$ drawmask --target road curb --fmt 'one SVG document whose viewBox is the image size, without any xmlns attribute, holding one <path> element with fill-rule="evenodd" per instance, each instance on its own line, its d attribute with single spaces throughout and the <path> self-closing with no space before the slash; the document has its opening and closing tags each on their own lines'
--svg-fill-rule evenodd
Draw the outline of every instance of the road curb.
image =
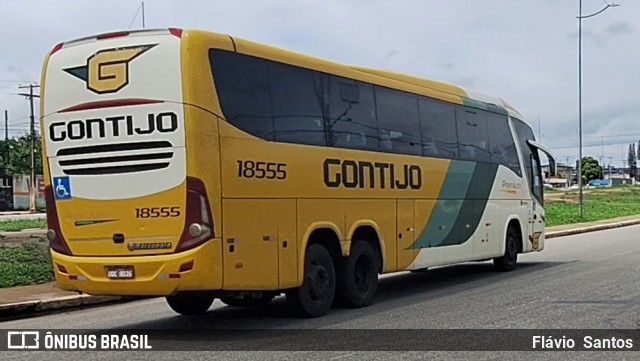
<svg viewBox="0 0 640 361">
<path fill-rule="evenodd" d="M 625 221 L 607 224 L 598 225 L 559 231 L 545 233 L 545 239 L 548 239 L 566 236 L 580 234 L 585 233 L 622 227 L 640 224 L 640 218 L 635 220 Z"/>
<path fill-rule="evenodd" d="M 37 300 L 5 304 L 0 304 L 0 320 L 11 318 L 21 317 L 37 313 L 70 308 L 75 308 L 83 306 L 87 306 L 105 303 L 110 303 L 130 301 L 137 298 L 118 296 L 92 296 L 83 294 L 81 295 L 73 295 L 58 297 L 46 300 Z"/>
</svg>

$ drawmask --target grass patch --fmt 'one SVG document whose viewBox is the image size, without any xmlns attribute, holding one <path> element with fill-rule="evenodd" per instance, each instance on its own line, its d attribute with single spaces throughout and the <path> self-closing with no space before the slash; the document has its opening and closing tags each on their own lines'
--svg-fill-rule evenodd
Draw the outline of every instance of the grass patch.
<svg viewBox="0 0 640 361">
<path fill-rule="evenodd" d="M 640 189 L 628 187 L 620 187 L 622 188 L 598 189 L 589 190 L 583 194 L 583 206 L 584 216 L 581 220 L 579 214 L 579 196 L 577 192 L 569 192 L 564 194 L 561 198 L 545 203 L 546 225 L 551 226 L 594 221 L 626 216 L 640 214 Z"/>
<path fill-rule="evenodd" d="M 33 243 L 24 243 L 15 246 L 0 248 L 0 288 L 28 285 L 52 281 L 54 277 L 47 246 Z"/>
<path fill-rule="evenodd" d="M 31 219 L 29 220 L 16 220 L 0 221 L 0 231 L 20 231 L 24 229 L 35 228 L 46 228 L 46 219 Z"/>
</svg>

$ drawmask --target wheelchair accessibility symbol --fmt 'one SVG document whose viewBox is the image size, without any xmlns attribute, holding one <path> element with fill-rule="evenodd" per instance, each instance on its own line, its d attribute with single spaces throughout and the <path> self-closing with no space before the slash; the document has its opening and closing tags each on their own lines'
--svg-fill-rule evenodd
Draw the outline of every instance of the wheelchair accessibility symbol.
<svg viewBox="0 0 640 361">
<path fill-rule="evenodd" d="M 71 194 L 70 181 L 68 175 L 63 177 L 54 177 L 53 180 L 54 194 L 56 200 L 60 200 L 71 199 Z"/>
</svg>

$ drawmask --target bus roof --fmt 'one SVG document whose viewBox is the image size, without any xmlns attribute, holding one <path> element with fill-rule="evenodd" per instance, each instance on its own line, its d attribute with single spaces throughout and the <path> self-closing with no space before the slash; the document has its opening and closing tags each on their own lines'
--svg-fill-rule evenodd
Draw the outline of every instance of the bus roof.
<svg viewBox="0 0 640 361">
<path fill-rule="evenodd" d="M 167 28 L 163 29 L 153 29 L 118 31 L 76 39 L 56 45 L 52 53 L 63 47 L 71 46 L 81 43 L 116 37 L 134 35 L 145 35 L 163 33 L 169 33 L 178 37 L 183 37 L 183 32 L 190 35 L 185 39 L 219 38 L 231 39 L 235 51 L 242 53 L 309 68 L 376 84 L 401 89 L 450 102 L 504 114 L 523 120 L 523 116 L 512 106 L 500 98 L 467 89 L 460 86 L 440 81 L 418 77 L 389 70 L 377 69 L 353 65 L 347 65 L 280 48 L 222 34 L 208 31 L 191 29 L 185 30 L 174 28 Z"/>
</svg>

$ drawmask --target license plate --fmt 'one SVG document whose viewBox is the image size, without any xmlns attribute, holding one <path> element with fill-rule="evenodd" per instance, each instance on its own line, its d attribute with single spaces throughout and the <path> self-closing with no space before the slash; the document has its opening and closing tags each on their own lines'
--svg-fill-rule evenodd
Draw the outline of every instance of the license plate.
<svg viewBox="0 0 640 361">
<path fill-rule="evenodd" d="M 107 278 L 112 279 L 134 279 L 134 266 L 112 266 L 110 267 L 106 267 Z"/>
</svg>

